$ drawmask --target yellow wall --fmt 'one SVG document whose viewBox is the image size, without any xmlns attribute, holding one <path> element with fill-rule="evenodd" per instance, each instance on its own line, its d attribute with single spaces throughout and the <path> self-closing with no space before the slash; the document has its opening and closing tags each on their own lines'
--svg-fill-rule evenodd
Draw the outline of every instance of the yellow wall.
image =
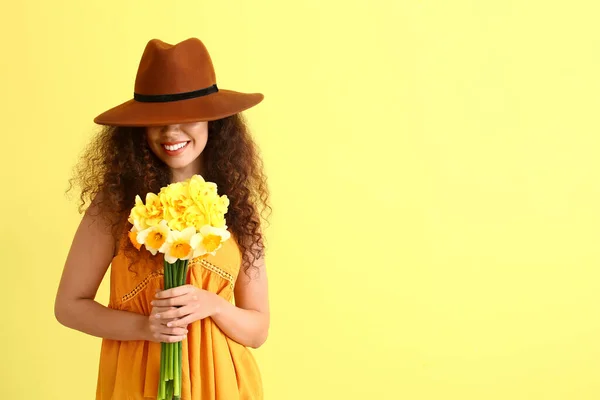
<svg viewBox="0 0 600 400">
<path fill-rule="evenodd" d="M 248 114 L 268 166 L 275 210 L 268 236 L 271 247 L 268 258 L 273 316 L 270 340 L 256 354 L 263 372 L 267 400 L 324 399 L 512 399 L 600 399 L 600 265 L 599 52 L 598 6 L 594 2 L 397 0 L 325 1 L 74 1 L 51 2 L 27 0 L 4 5 L 1 18 L 0 111 L 2 118 L 2 227 L 0 241 L 3 263 L 0 398 L 41 399 L 93 399 L 100 340 L 61 327 L 53 318 L 53 297 L 79 215 L 63 195 L 73 162 L 95 130 L 92 117 L 131 96 L 137 64 L 145 43 L 154 36 L 173 43 L 194 35 L 205 41 L 213 58 L 221 88 L 265 92 L 266 101 Z M 106 281 L 100 291 L 101 300 L 107 298 Z"/>
</svg>

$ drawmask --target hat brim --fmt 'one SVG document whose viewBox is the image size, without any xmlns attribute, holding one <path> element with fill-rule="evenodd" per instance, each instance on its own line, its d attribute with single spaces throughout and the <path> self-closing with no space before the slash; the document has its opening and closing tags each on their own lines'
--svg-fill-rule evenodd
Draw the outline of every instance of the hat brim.
<svg viewBox="0 0 600 400">
<path fill-rule="evenodd" d="M 174 124 L 204 121 L 211 121 L 231 116 L 255 106 L 263 100 L 264 96 L 259 93 L 243 93 L 221 89 L 218 92 L 205 96 L 185 100 L 170 102 L 139 102 L 133 99 L 112 108 L 96 117 L 93 122 L 101 125 L 116 126 L 160 126 Z"/>
</svg>

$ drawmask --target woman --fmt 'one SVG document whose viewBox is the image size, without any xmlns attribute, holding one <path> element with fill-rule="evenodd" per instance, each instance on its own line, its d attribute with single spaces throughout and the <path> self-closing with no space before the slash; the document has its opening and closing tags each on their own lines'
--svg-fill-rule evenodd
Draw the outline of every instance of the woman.
<svg viewBox="0 0 600 400">
<path fill-rule="evenodd" d="M 266 341 L 269 324 L 269 309 L 260 214 L 268 207 L 268 190 L 257 150 L 239 113 L 261 102 L 262 94 L 248 94 L 218 89 L 210 56 L 202 42 L 193 37 L 174 46 L 155 39 L 147 44 L 137 72 L 133 99 L 109 110 L 95 118 L 96 123 L 106 126 L 88 149 L 76 171 L 75 181 L 81 188 L 82 207 L 89 204 L 74 238 L 64 269 L 55 304 L 56 318 L 66 326 L 103 339 L 96 398 L 100 400 L 157 398 L 161 343 L 183 341 L 182 399 L 262 399 L 262 386 L 259 371 L 248 347 L 257 348 Z M 217 184 L 219 193 L 228 195 L 230 203 L 226 219 L 232 236 L 214 256 L 190 261 L 187 285 L 166 291 L 162 290 L 162 256 L 136 249 L 126 237 L 131 226 L 126 220 L 138 194 L 144 199 L 147 192 L 157 193 L 161 187 L 188 179 L 196 173 Z M 93 300 L 110 263 L 111 267 L 110 301 L 107 308 Z"/>
</svg>

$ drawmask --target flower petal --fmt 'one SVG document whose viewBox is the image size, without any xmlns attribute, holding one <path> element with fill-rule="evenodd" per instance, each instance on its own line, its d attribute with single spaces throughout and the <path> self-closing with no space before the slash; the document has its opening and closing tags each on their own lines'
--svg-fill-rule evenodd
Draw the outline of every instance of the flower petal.
<svg viewBox="0 0 600 400">
<path fill-rule="evenodd" d="M 167 240 L 158 250 L 160 253 L 165 254 L 169 252 L 171 245 Z"/>
<path fill-rule="evenodd" d="M 187 227 L 189 228 L 185 228 L 181 233 L 181 234 L 180 238 L 186 241 L 190 241 L 190 240 L 196 233 L 196 229 L 193 227 Z"/>
<path fill-rule="evenodd" d="M 190 245 L 193 249 L 197 249 L 199 245 L 202 241 L 202 235 L 197 233 L 191 237 L 189 241 Z"/>
<path fill-rule="evenodd" d="M 203 225 L 200 230 L 200 234 L 202 234 L 202 236 L 206 236 L 210 234 L 211 232 L 212 227 L 209 225 Z"/>
<path fill-rule="evenodd" d="M 193 251 L 193 258 L 201 257 L 207 254 L 206 248 L 201 244 Z"/>
<path fill-rule="evenodd" d="M 138 232 L 136 238 L 137 242 L 141 244 L 145 244 L 146 239 L 149 233 L 152 228 L 149 228 Z"/>
<path fill-rule="evenodd" d="M 165 253 L 164 256 L 165 261 L 172 264 L 176 262 L 177 260 L 177 258 L 170 255 L 171 254 Z"/>
</svg>

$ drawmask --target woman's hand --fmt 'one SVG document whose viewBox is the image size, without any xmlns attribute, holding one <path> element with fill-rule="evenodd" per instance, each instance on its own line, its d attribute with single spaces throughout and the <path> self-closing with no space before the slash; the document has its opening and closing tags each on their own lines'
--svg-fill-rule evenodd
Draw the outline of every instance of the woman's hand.
<svg viewBox="0 0 600 400">
<path fill-rule="evenodd" d="M 183 329 L 187 331 L 187 326 L 191 323 L 215 315 L 218 309 L 218 302 L 220 298 L 215 294 L 191 285 L 186 285 L 158 292 L 155 299 L 151 303 L 154 309 L 160 310 L 153 314 L 153 319 L 160 322 L 167 329 Z"/>
<path fill-rule="evenodd" d="M 166 324 L 173 322 L 175 319 L 163 318 L 158 318 L 157 316 L 176 309 L 173 307 L 153 307 L 149 317 L 148 334 L 148 341 L 171 343 L 182 341 L 187 337 L 188 332 L 186 327 L 170 327 Z"/>
</svg>

